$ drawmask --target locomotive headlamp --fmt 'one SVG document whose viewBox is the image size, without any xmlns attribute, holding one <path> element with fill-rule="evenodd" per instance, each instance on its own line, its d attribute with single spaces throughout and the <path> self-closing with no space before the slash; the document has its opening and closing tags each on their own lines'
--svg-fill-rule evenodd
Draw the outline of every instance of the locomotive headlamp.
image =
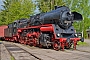
<svg viewBox="0 0 90 60">
<path fill-rule="evenodd" d="M 68 13 L 72 14 L 71 11 Z"/>
<path fill-rule="evenodd" d="M 57 37 L 61 37 L 60 36 L 59 32 L 57 35 L 56 33 Z"/>
<path fill-rule="evenodd" d="M 78 36 L 76 32 L 75 34 L 76 38 Z"/>
</svg>

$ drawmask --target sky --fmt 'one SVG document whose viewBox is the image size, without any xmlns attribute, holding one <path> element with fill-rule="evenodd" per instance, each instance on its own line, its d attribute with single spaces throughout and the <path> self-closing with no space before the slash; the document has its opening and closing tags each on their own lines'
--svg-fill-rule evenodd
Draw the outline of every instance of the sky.
<svg viewBox="0 0 90 60">
<path fill-rule="evenodd" d="M 0 0 L 0 5 L 0 9 L 2 9 L 2 6 L 1 5 L 3 5 L 3 1 L 5 0 Z M 37 7 L 35 11 L 34 11 L 36 14 L 40 12 L 39 11 Z M 34 1 L 36 0 L 32 0 Z"/>
<path fill-rule="evenodd" d="M 3 7 L 1 5 L 4 3 L 2 1 L 4 0 L 0 0 L 0 9 Z"/>
</svg>

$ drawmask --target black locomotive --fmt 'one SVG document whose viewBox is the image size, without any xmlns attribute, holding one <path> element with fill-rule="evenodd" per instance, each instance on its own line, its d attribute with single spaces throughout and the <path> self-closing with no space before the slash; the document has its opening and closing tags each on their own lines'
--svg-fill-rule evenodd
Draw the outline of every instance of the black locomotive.
<svg viewBox="0 0 90 60">
<path fill-rule="evenodd" d="M 18 20 L 13 22 L 12 24 L 8 25 L 8 27 L 9 28 L 5 29 L 5 40 L 15 41 L 18 42 L 31 45 L 35 46 L 44 47 L 42 46 L 49 48 L 49 47 L 53 47 L 53 49 L 57 50 L 61 49 L 64 50 L 64 48 L 70 48 L 72 45 L 72 43 L 75 50 L 76 48 L 77 41 L 81 41 L 79 40 L 83 41 L 84 40 L 80 38 L 75 35 L 76 32 L 75 31 L 74 27 L 72 25 L 74 21 L 79 21 L 83 19 L 81 14 L 80 14 L 76 12 L 71 12 L 69 8 L 65 6 L 59 6 L 61 7 L 56 7 L 55 10 L 49 11 L 51 12 L 37 14 L 33 16 L 30 17 L 30 19 L 24 19 Z"/>
</svg>

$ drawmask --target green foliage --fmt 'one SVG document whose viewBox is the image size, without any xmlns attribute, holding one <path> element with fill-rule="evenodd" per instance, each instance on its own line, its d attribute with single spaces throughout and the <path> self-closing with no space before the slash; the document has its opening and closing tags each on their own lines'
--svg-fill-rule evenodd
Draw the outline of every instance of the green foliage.
<svg viewBox="0 0 90 60">
<path fill-rule="evenodd" d="M 47 12 L 54 9 L 54 6 L 60 5 L 59 6 L 65 5 L 66 4 L 62 1 L 64 0 L 37 0 L 38 4 L 38 5 L 40 12 Z"/>
<path fill-rule="evenodd" d="M 11 60 L 15 60 L 13 56 L 11 56 Z"/>
<path fill-rule="evenodd" d="M 77 44 L 80 46 L 88 46 L 88 43 L 79 41 Z"/>
<path fill-rule="evenodd" d="M 4 3 L 3 8 L 5 8 L 1 11 L 0 16 L 1 17 L 0 22 L 2 22 L 0 25 L 4 24 L 8 24 L 14 22 L 12 21 L 17 20 L 23 18 L 29 18 L 30 16 L 30 15 L 34 14 L 35 6 L 35 4 L 31 1 L 33 0 L 7 0 L 3 1 Z"/>
</svg>

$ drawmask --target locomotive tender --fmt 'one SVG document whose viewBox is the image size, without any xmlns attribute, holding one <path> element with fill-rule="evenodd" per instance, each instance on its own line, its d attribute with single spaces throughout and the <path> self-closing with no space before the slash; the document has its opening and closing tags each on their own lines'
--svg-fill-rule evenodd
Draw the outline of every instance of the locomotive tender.
<svg viewBox="0 0 90 60">
<path fill-rule="evenodd" d="M 56 7 L 56 9 L 46 13 L 42 13 L 38 14 L 35 15 L 30 17 L 30 19 L 23 19 L 14 21 L 13 23 L 8 25 L 8 26 L 9 27 L 4 30 L 5 34 L 4 36 L 5 40 L 13 41 L 18 42 L 25 44 L 36 46 L 42 47 L 46 47 L 48 48 L 53 47 L 53 49 L 58 50 L 62 49 L 63 51 L 66 48 L 70 48 L 73 44 L 73 48 L 76 49 L 76 45 L 78 41 L 83 41 L 81 42 L 85 41 L 83 39 L 76 36 L 75 33 L 74 27 L 72 25 L 74 21 L 79 21 L 83 19 L 81 14 L 80 14 L 76 12 L 71 12 L 69 8 L 65 6 L 59 6 L 61 7 Z"/>
</svg>

